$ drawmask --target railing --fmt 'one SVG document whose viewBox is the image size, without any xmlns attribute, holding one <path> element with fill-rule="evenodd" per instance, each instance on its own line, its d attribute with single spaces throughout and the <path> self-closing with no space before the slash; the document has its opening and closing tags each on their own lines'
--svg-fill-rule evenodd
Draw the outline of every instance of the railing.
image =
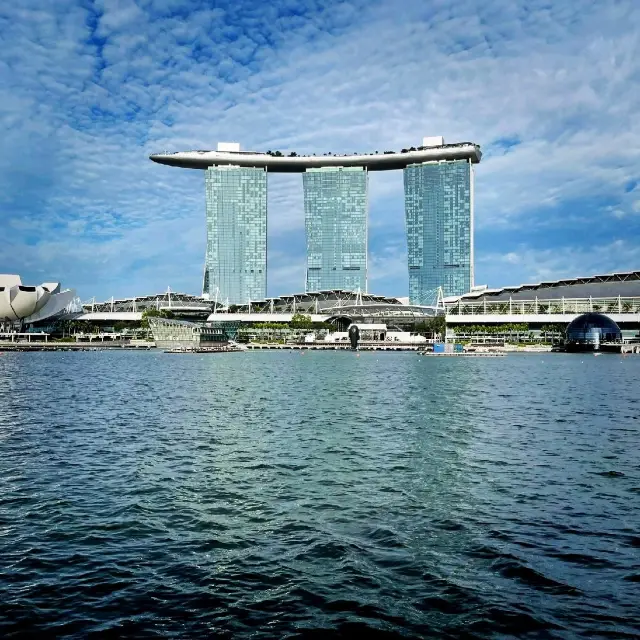
<svg viewBox="0 0 640 640">
<path fill-rule="evenodd" d="M 550 315 L 577 314 L 592 312 L 600 312 L 608 314 L 640 314 L 640 297 L 619 297 L 593 298 L 566 298 L 517 300 L 513 299 L 498 301 L 474 301 L 462 300 L 446 306 L 446 316 L 467 315 L 535 315 L 546 314 Z"/>
</svg>

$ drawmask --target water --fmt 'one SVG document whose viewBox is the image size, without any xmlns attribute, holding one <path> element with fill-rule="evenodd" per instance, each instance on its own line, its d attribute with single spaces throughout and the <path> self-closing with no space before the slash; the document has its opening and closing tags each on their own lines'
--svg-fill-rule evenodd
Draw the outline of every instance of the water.
<svg viewBox="0 0 640 640">
<path fill-rule="evenodd" d="M 0 354 L 0 636 L 137 637 L 428 637 L 624 638 L 640 636 L 640 438 L 639 357 L 527 355 L 495 359 L 428 359 L 409 353 L 331 353 L 267 352 L 202 355 L 106 352 Z"/>
</svg>

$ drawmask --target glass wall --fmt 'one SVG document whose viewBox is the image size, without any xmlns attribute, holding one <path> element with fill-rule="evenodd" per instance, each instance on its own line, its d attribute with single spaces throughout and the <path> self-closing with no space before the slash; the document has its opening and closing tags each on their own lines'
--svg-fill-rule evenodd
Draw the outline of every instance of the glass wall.
<svg viewBox="0 0 640 640">
<path fill-rule="evenodd" d="M 445 296 L 461 295 L 470 291 L 473 284 L 473 174 L 472 165 L 465 160 L 432 162 L 410 165 L 404 171 L 405 209 L 408 253 L 410 303 L 415 304 L 434 304 L 438 287 L 442 287 Z"/>
<path fill-rule="evenodd" d="M 226 336 L 221 328 L 215 328 L 184 321 L 154 317 L 149 317 L 149 324 L 156 346 L 163 349 L 173 348 L 192 349 L 210 346 L 226 342 Z"/>
<path fill-rule="evenodd" d="M 367 196 L 368 178 L 367 171 L 360 167 L 327 168 L 309 169 L 303 174 L 304 200 L 307 249 L 306 291 L 339 289 L 367 292 L 367 220 L 368 200 Z"/>
<path fill-rule="evenodd" d="M 207 242 L 203 290 L 210 298 L 231 304 L 241 304 L 266 297 L 267 223 L 267 174 L 265 169 L 225 166 L 207 168 L 205 175 Z"/>
<path fill-rule="evenodd" d="M 619 327 L 611 318 L 599 313 L 586 313 L 574 319 L 568 326 L 566 330 L 565 347 L 569 350 L 599 350 L 601 343 L 615 343 L 622 342 L 622 333 Z"/>
</svg>

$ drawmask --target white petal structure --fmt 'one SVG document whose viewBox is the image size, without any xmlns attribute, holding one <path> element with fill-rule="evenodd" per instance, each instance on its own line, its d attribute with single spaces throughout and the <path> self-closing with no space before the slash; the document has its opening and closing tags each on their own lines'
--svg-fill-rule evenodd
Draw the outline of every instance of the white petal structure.
<svg viewBox="0 0 640 640">
<path fill-rule="evenodd" d="M 75 295 L 75 291 L 71 290 L 61 291 L 59 283 L 48 283 L 38 286 L 28 286 L 22 285 L 20 277 L 15 275 L 0 275 L 0 322 L 5 321 L 13 322 L 23 320 L 28 322 L 45 319 L 62 311 Z"/>
<path fill-rule="evenodd" d="M 65 308 L 73 302 L 76 297 L 76 291 L 72 289 L 68 289 L 56 294 L 52 295 L 44 307 L 26 319 L 28 323 L 34 322 L 46 319 L 64 312 Z"/>
<path fill-rule="evenodd" d="M 9 297 L 11 310 L 14 314 L 16 319 L 22 319 L 26 318 L 42 308 L 48 302 L 50 295 L 48 291 L 42 287 L 32 287 L 20 285 L 9 290 Z"/>
</svg>

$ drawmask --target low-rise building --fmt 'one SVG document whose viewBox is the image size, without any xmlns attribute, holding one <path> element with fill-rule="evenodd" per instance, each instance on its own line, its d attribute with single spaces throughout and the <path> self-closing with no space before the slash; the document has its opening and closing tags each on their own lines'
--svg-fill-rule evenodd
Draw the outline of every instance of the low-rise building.
<svg viewBox="0 0 640 640">
<path fill-rule="evenodd" d="M 222 347 L 229 343 L 222 329 L 180 320 L 153 317 L 148 320 L 156 347 L 167 350 L 192 350 Z"/>
<path fill-rule="evenodd" d="M 583 313 L 603 312 L 619 326 L 624 337 L 629 339 L 637 335 L 640 328 L 640 271 L 632 271 L 506 287 L 498 289 L 478 288 L 462 296 L 450 297 L 444 300 L 448 339 L 500 339 L 550 342 L 556 339 L 561 339 L 568 324 Z"/>
</svg>

